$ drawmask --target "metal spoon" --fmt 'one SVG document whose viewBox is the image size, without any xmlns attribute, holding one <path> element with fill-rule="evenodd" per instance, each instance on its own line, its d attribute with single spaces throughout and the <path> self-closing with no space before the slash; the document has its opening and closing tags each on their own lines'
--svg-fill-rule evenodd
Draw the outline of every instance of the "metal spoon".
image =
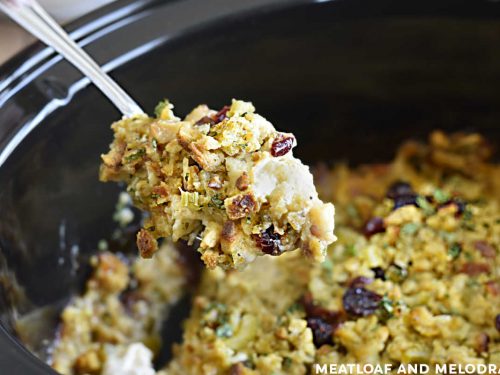
<svg viewBox="0 0 500 375">
<path fill-rule="evenodd" d="M 70 37 L 44 9 L 36 0 L 0 0 L 0 9 L 16 22 L 22 27 L 49 46 L 53 48 L 78 69 L 95 84 L 122 113 L 126 117 L 145 113 L 138 105 L 111 77 L 107 75 L 87 53 L 73 41 Z"/>
</svg>

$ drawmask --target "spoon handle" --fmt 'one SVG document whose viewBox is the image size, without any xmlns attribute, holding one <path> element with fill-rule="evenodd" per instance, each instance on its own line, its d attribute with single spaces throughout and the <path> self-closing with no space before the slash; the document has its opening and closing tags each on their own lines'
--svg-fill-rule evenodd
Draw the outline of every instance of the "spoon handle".
<svg viewBox="0 0 500 375">
<path fill-rule="evenodd" d="M 0 0 L 0 9 L 21 26 L 49 46 L 53 48 L 71 63 L 93 82 L 126 117 L 144 113 L 136 103 L 110 76 L 106 74 L 88 54 L 72 40 L 69 36 L 43 8 L 36 0 Z"/>
</svg>

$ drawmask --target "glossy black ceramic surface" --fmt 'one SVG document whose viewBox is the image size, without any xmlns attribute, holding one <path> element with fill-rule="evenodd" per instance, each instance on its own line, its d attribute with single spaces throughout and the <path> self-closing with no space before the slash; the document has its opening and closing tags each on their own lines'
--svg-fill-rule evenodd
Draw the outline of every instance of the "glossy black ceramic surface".
<svg viewBox="0 0 500 375">
<path fill-rule="evenodd" d="M 202 101 L 217 109 L 235 97 L 248 99 L 280 129 L 294 132 L 299 140 L 298 155 L 311 163 L 347 159 L 354 163 L 389 160 L 398 144 L 406 138 L 423 138 L 433 129 L 480 131 L 496 145 L 500 145 L 500 3 L 482 0 L 454 1 L 340 0 L 336 1 L 222 0 L 182 0 L 174 1 L 121 1 L 69 25 L 75 36 L 145 108 L 151 111 L 159 99 L 169 96 L 181 115 Z M 113 106 L 69 64 L 37 44 L 4 66 L 0 76 L 0 374 L 52 374 L 51 370 L 19 344 L 13 334 L 12 323 L 15 317 L 43 308 L 47 315 L 39 318 L 45 331 L 33 331 L 29 340 L 43 355 L 43 338 L 50 336 L 57 322 L 49 318 L 80 287 L 88 270 L 84 265 L 100 238 L 109 238 L 114 228 L 111 218 L 119 188 L 112 184 L 100 184 L 97 179 L 99 156 L 112 140 L 109 124 L 120 116 Z M 178 329 L 178 322 L 165 326 L 166 333 Z"/>
</svg>

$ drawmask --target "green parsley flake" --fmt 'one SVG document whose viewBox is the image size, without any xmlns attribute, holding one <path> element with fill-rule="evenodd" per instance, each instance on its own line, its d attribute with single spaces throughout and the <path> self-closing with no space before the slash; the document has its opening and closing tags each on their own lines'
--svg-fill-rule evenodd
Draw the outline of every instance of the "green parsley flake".
<svg viewBox="0 0 500 375">
<path fill-rule="evenodd" d="M 140 149 L 136 151 L 136 152 L 125 157 L 125 162 L 129 163 L 137 160 L 140 158 L 141 158 L 146 154 L 146 150 L 143 148 Z"/>
<path fill-rule="evenodd" d="M 221 196 L 222 195 L 216 194 L 211 197 L 211 203 L 210 205 L 216 208 L 222 209 L 223 207 L 224 209 L 224 201 Z"/>
<path fill-rule="evenodd" d="M 326 270 L 328 272 L 332 272 L 333 270 L 333 264 L 331 260 L 327 258 L 322 264 L 322 268 Z"/>
<path fill-rule="evenodd" d="M 462 249 L 461 245 L 457 243 L 453 243 L 448 252 L 449 255 L 454 259 L 458 258 L 461 253 Z"/>
<path fill-rule="evenodd" d="M 401 229 L 401 231 L 403 234 L 412 235 L 416 233 L 420 227 L 418 224 L 414 223 L 408 223 L 404 225 L 403 225 Z"/>
<path fill-rule="evenodd" d="M 157 105 L 154 110 L 156 117 L 160 117 L 161 115 L 161 114 L 168 104 L 168 100 L 167 99 L 163 99 L 165 100 L 160 101 Z"/>
<path fill-rule="evenodd" d="M 416 200 L 417 205 L 423 210 L 425 214 L 429 216 L 435 213 L 435 211 L 434 207 L 430 204 L 426 198 L 422 196 L 418 196 Z"/>
<path fill-rule="evenodd" d="M 356 245 L 351 244 L 346 246 L 345 250 L 347 254 L 347 255 L 352 256 L 356 256 L 357 254 L 357 250 L 355 246 Z"/>
<path fill-rule="evenodd" d="M 450 195 L 442 190 L 440 189 L 436 189 L 433 194 L 435 201 L 441 204 L 448 202 L 450 199 Z"/>
</svg>

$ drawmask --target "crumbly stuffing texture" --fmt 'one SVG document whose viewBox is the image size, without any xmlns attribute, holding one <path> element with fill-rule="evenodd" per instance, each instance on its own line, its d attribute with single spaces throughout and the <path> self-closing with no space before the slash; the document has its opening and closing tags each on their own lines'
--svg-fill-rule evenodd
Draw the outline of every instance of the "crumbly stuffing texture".
<svg viewBox="0 0 500 375">
<path fill-rule="evenodd" d="M 312 363 L 390 363 L 394 365 L 414 363 L 439 364 L 500 364 L 500 165 L 488 162 L 491 150 L 481 136 L 458 134 L 450 136 L 435 131 L 427 144 L 408 142 L 401 147 L 394 161 L 388 164 L 370 164 L 353 169 L 341 164 L 333 168 L 319 167 L 316 171 L 316 185 L 323 199 L 336 202 L 338 241 L 329 247 L 326 260 L 322 264 L 305 262 L 297 251 L 272 258 L 260 258 L 240 271 L 205 270 L 189 317 L 185 323 L 183 341 L 175 347 L 173 360 L 158 375 L 223 375 L 314 374 Z M 109 326 L 112 322 L 97 316 L 96 325 Z M 124 285 L 114 280 L 109 285 Z"/>
<path fill-rule="evenodd" d="M 316 175 L 318 187 L 324 199 L 334 201 L 337 208 L 337 242 L 331 246 L 324 264 L 304 264 L 293 254 L 254 263 L 241 272 L 224 275 L 218 271 L 206 271 L 190 317 L 186 323 L 183 343 L 176 348 L 176 356 L 161 375 L 192 374 L 314 374 L 313 363 L 390 363 L 394 365 L 414 363 L 500 364 L 500 256 L 500 208 L 499 204 L 500 166 L 486 162 L 491 152 L 483 139 L 476 135 L 456 135 L 449 137 L 436 131 L 427 145 L 410 142 L 404 145 L 392 163 L 362 166 L 353 170 L 342 164 L 331 170 L 319 168 Z"/>
<path fill-rule="evenodd" d="M 126 260 L 109 252 L 101 252 L 92 260 L 93 272 L 87 283 L 85 294 L 75 297 L 62 312 L 60 329 L 54 345 L 51 362 L 53 368 L 64 375 L 103 374 L 108 363 L 121 352 L 126 352 L 129 348 L 144 345 L 143 351 L 157 353 L 161 344 L 159 333 L 161 323 L 168 314 L 170 306 L 176 303 L 182 295 L 187 280 L 185 272 L 179 264 L 180 260 L 178 250 L 169 244 L 165 244 L 159 252 L 155 260 L 138 259 L 131 264 Z"/>
<path fill-rule="evenodd" d="M 324 203 L 319 199 L 309 169 L 293 156 L 292 148 L 297 144 L 292 134 L 277 132 L 270 122 L 256 113 L 252 103 L 234 100 L 231 105 L 216 112 L 203 105 L 198 106 L 182 120 L 174 115 L 171 104 L 166 101 L 158 105 L 155 118 L 143 116 L 122 120 L 113 124 L 114 140 L 108 153 L 103 155 L 100 175 L 101 181 L 121 181 L 127 183 L 127 190 L 136 206 L 151 214 L 137 235 L 137 243 L 141 256 L 151 258 L 158 248 L 157 239 L 161 237 L 172 237 L 174 241 L 183 239 L 193 243 L 196 237 L 200 238 L 199 250 L 206 265 L 212 269 L 219 266 L 225 269 L 240 268 L 264 254 L 277 255 L 300 248 L 306 256 L 317 261 L 324 260 L 326 249 L 334 240 L 334 206 L 330 203 Z"/>
</svg>

